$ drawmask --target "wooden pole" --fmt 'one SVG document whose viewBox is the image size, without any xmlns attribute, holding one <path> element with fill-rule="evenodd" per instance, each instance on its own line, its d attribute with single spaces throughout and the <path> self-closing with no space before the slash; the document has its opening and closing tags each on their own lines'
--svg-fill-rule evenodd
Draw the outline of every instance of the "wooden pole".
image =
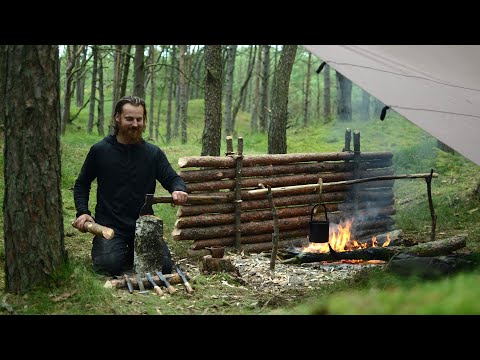
<svg viewBox="0 0 480 360">
<path fill-rule="evenodd" d="M 345 134 L 345 146 L 343 150 L 343 151 L 348 152 L 352 151 L 351 150 L 350 148 L 351 140 L 351 129 L 347 128 Z"/>
<path fill-rule="evenodd" d="M 226 151 L 225 155 L 228 156 L 232 155 L 234 154 L 233 149 L 233 140 L 232 136 L 227 136 L 226 139 Z"/>
<path fill-rule="evenodd" d="M 241 196 L 242 174 L 243 147 L 243 138 L 238 136 L 237 143 L 236 168 L 236 172 L 235 201 L 235 227 L 236 231 L 235 236 L 235 247 L 238 252 L 241 248 L 241 210 L 242 201 Z"/>
<path fill-rule="evenodd" d="M 360 147 L 360 133 L 357 129 L 356 131 L 355 129 L 353 137 L 354 149 L 354 179 L 358 179 L 361 177 L 360 172 L 360 154 L 361 156 Z M 354 205 L 355 213 L 357 212 L 358 208 L 358 185 L 355 184 L 353 187 L 354 199 Z"/>
<path fill-rule="evenodd" d="M 267 194 L 271 209 L 273 218 L 273 226 L 272 243 L 272 247 L 270 263 L 270 270 L 274 270 L 275 266 L 275 262 L 278 248 L 279 232 L 278 215 L 274 204 L 270 186 L 267 187 L 268 192 Z"/>
<path fill-rule="evenodd" d="M 394 175 L 378 176 L 374 177 L 351 180 L 335 182 L 327 183 L 323 183 L 323 188 L 331 186 L 339 185 L 343 184 L 348 185 L 366 182 L 371 181 L 386 180 L 403 179 L 426 178 L 430 176 L 434 177 L 438 177 L 438 173 L 424 173 L 422 174 L 410 174 Z M 299 188 L 300 186 L 305 189 L 317 189 L 319 185 L 318 183 L 314 184 L 310 184 L 294 186 L 276 188 L 272 188 L 272 193 L 283 191 L 288 188 Z M 249 195 L 264 194 L 267 192 L 267 189 L 256 189 L 248 191 Z"/>
<path fill-rule="evenodd" d="M 433 206 L 432 196 L 431 191 L 431 182 L 434 172 L 433 174 L 433 169 L 431 169 L 430 176 L 425 178 L 427 185 L 427 190 L 429 206 L 430 211 L 432 220 L 431 239 L 431 241 L 435 240 L 436 232 L 436 224 L 437 216 L 435 213 Z"/>
</svg>

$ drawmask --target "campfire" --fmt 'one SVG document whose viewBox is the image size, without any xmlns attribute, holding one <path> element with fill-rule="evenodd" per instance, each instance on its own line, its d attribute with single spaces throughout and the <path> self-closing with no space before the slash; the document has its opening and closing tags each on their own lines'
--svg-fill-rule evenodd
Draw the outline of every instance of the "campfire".
<svg viewBox="0 0 480 360">
<path fill-rule="evenodd" d="M 385 247 L 389 245 L 391 240 L 389 234 L 387 234 L 386 239 L 381 245 L 378 244 L 377 237 L 373 236 L 370 241 L 360 242 L 354 239 L 351 239 L 351 230 L 353 222 L 353 219 L 349 219 L 337 224 L 330 224 L 329 233 L 329 243 L 314 243 L 312 242 L 301 250 L 304 252 L 319 253 L 326 253 L 330 252 L 329 245 L 336 252 L 341 252 L 364 249 L 371 247 L 379 247 L 377 246 Z"/>
</svg>

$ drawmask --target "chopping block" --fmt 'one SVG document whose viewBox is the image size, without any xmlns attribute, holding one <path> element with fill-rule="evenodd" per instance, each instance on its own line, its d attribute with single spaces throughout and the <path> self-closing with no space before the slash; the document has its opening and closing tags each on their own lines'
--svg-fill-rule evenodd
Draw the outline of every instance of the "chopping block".
<svg viewBox="0 0 480 360">
<path fill-rule="evenodd" d="M 237 269 L 228 256 L 219 258 L 213 257 L 210 255 L 204 255 L 202 263 L 202 271 L 208 273 L 223 272 L 227 272 L 236 273 Z"/>
</svg>

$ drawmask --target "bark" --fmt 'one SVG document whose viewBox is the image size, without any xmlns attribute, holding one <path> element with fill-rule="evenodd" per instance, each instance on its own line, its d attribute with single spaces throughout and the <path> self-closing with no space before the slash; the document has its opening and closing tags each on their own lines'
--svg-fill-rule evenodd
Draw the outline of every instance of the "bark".
<svg viewBox="0 0 480 360">
<path fill-rule="evenodd" d="M 58 46 L 45 45 L 8 45 L 6 50 L 5 105 L 5 146 L 4 150 L 5 164 L 4 222 L 6 291 L 18 294 L 23 293 L 51 281 L 55 270 L 65 262 L 67 257 L 64 245 L 64 234 L 61 185 L 61 160 L 60 142 L 61 126 L 59 81 L 60 83 Z"/>
<path fill-rule="evenodd" d="M 87 48 L 86 46 L 83 46 L 83 50 L 79 54 L 78 60 L 77 61 L 79 69 L 76 73 L 76 103 L 77 107 L 82 107 L 84 104 L 85 77 L 85 70 L 87 58 L 86 54 Z"/>
<path fill-rule="evenodd" d="M 133 94 L 145 100 L 145 74 L 144 57 L 144 53 L 145 45 L 135 45 L 134 71 L 134 85 Z"/>
<path fill-rule="evenodd" d="M 278 67 L 278 72 L 276 73 L 272 96 L 272 117 L 269 125 L 268 138 L 268 154 L 287 154 L 287 143 L 286 134 L 288 115 L 288 103 L 289 85 L 291 73 L 298 45 L 285 45 L 284 44 Z"/>
<path fill-rule="evenodd" d="M 303 163 L 272 166 L 273 165 L 244 167 L 242 170 L 242 177 L 265 176 L 296 174 L 307 173 L 338 172 L 353 171 L 354 164 L 347 162 L 322 162 L 318 163 Z M 185 182 L 201 182 L 207 180 L 212 180 L 233 179 L 235 176 L 235 169 L 209 169 L 201 170 L 187 170 L 178 172 Z M 360 163 L 360 169 L 364 170 L 376 168 L 383 168 L 390 167 L 392 163 L 391 159 L 381 159 Z"/>
<path fill-rule="evenodd" d="M 330 253 L 323 253 L 303 252 L 293 258 L 283 261 L 283 263 L 305 263 L 323 261 L 332 261 L 345 259 L 352 260 L 380 260 L 387 261 L 397 254 L 407 254 L 422 257 L 427 257 L 445 255 L 462 248 L 466 246 L 466 236 L 458 236 L 450 238 L 427 242 L 409 247 L 392 246 L 382 247 L 374 247 L 358 250 Z"/>
<path fill-rule="evenodd" d="M 205 255 L 202 260 L 202 272 L 212 273 L 217 272 L 232 272 L 236 273 L 238 271 L 237 269 L 228 257 L 224 258 L 214 258 L 210 255 Z"/>
<path fill-rule="evenodd" d="M 318 161 L 324 161 L 353 160 L 355 154 L 343 152 L 336 152 L 332 153 L 306 153 L 284 154 L 271 154 L 244 156 L 243 166 L 270 165 L 281 165 L 299 162 Z M 235 168 L 235 160 L 230 157 L 206 156 L 192 156 L 179 158 L 178 163 L 180 168 L 193 167 L 204 167 L 231 168 Z M 370 161 L 376 159 L 390 159 L 394 156 L 392 152 L 362 152 L 360 157 L 362 161 Z"/>
<path fill-rule="evenodd" d="M 205 123 L 203 131 L 202 144 L 202 150 L 201 155 L 220 156 L 222 123 L 221 107 L 222 95 L 221 45 L 206 45 L 205 50 Z"/>
</svg>

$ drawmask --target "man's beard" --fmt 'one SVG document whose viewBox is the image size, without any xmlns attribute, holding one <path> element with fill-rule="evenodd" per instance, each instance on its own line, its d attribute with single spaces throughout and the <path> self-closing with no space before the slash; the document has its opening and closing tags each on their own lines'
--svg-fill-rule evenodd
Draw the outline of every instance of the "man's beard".
<svg viewBox="0 0 480 360">
<path fill-rule="evenodd" d="M 133 143 L 138 142 L 142 139 L 142 136 L 144 128 L 143 127 L 139 127 L 137 128 L 129 128 L 125 130 L 121 129 L 120 128 L 119 132 L 123 138 L 129 142 Z"/>
</svg>

